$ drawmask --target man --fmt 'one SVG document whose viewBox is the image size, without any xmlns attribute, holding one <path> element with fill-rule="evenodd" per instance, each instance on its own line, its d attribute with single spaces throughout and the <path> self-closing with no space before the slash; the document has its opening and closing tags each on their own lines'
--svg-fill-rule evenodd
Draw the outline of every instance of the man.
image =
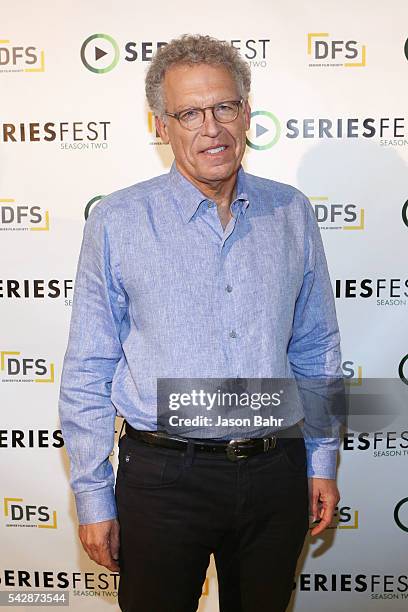
<svg viewBox="0 0 408 612">
<path fill-rule="evenodd" d="M 81 542 L 91 559 L 113 571 L 120 571 L 119 605 L 126 612 L 191 612 L 196 610 L 211 552 L 216 560 L 221 612 L 284 612 L 291 596 L 295 567 L 308 529 L 308 500 L 313 519 L 321 519 L 311 535 L 321 533 L 331 521 L 340 496 L 335 483 L 338 436 L 311 436 L 317 420 L 310 406 L 288 402 L 282 434 L 301 430 L 301 437 L 280 435 L 279 428 L 253 428 L 242 442 L 233 442 L 234 428 L 210 436 L 202 428 L 188 436 L 154 433 L 159 423 L 156 379 L 309 379 L 341 376 L 339 338 L 332 290 L 320 235 L 311 205 L 296 188 L 245 173 L 241 166 L 250 120 L 250 69 L 231 45 L 205 36 L 183 36 L 157 51 L 146 77 L 146 92 L 162 141 L 171 145 L 176 159 L 169 173 L 112 194 L 95 206 L 86 222 L 78 266 L 69 339 L 63 367 L 59 408 L 64 438 L 71 462 L 71 485 L 75 493 Z M 126 435 L 119 439 L 119 466 L 116 484 L 109 458 L 114 442 L 114 421 L 117 413 L 126 420 Z"/>
</svg>

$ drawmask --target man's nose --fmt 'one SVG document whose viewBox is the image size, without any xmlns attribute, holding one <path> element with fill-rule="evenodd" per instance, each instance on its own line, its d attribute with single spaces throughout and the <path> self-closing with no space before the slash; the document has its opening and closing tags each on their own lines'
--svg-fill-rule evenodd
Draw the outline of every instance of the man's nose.
<svg viewBox="0 0 408 612">
<path fill-rule="evenodd" d="M 221 124 L 215 120 L 211 107 L 204 110 L 205 116 L 203 124 L 201 130 L 202 135 L 209 136 L 213 137 L 218 135 L 221 129 Z"/>
</svg>

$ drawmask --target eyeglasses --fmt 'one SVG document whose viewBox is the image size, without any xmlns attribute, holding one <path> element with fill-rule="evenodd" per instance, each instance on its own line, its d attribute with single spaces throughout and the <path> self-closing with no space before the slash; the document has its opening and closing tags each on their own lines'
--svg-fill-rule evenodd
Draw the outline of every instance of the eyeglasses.
<svg viewBox="0 0 408 612">
<path fill-rule="evenodd" d="M 194 130 L 202 126 L 205 120 L 205 112 L 207 109 L 211 109 L 214 119 L 221 123 L 228 123 L 234 121 L 237 117 L 239 113 L 239 109 L 243 102 L 243 99 L 236 101 L 227 101 L 221 102 L 215 105 L 202 108 L 192 108 L 184 110 L 178 113 L 173 113 L 165 112 L 164 114 L 172 117 L 178 120 L 183 127 L 189 130 Z"/>
</svg>

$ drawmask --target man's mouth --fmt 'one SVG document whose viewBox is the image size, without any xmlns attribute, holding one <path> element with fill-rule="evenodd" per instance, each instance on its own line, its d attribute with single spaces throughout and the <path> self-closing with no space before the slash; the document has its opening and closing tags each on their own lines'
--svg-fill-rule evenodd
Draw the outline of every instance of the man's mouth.
<svg viewBox="0 0 408 612">
<path fill-rule="evenodd" d="M 211 147 L 210 147 L 202 151 L 202 153 L 204 153 L 212 155 L 216 155 L 217 153 L 221 153 L 227 149 L 227 145 L 217 145 L 219 146 Z"/>
</svg>

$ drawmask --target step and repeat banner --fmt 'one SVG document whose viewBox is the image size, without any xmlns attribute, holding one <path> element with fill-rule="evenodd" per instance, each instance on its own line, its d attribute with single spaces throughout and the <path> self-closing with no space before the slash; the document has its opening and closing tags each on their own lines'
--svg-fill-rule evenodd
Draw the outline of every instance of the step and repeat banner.
<svg viewBox="0 0 408 612">
<path fill-rule="evenodd" d="M 167 171 L 172 161 L 171 149 L 159 141 L 144 96 L 144 76 L 155 49 L 182 33 L 205 33 L 232 42 L 252 68 L 252 122 L 244 165 L 249 172 L 295 185 L 311 199 L 323 238 L 335 296 L 342 340 L 343 368 L 348 384 L 357 389 L 367 379 L 387 379 L 408 408 L 408 280 L 407 257 L 408 223 L 408 6 L 405 0 L 388 3 L 359 0 L 274 3 L 258 0 L 242 6 L 231 0 L 194 5 L 185 0 L 148 5 L 128 0 L 116 3 L 105 0 L 33 3 L 26 0 L 0 4 L 0 223 L 1 254 L 0 297 L 1 312 L 0 375 L 1 408 L 0 445 L 1 462 L 0 593 L 43 590 L 61 597 L 48 603 L 55 608 L 68 599 L 71 610 L 117 610 L 118 576 L 90 561 L 78 541 L 74 500 L 68 483 L 69 466 L 58 418 L 59 383 L 69 328 L 75 275 L 84 224 L 92 207 L 106 194 Z M 378 612 L 408 609 L 408 417 L 402 413 L 393 418 L 380 410 L 374 428 L 358 416 L 348 426 L 339 459 L 338 484 L 342 496 L 332 526 L 317 538 L 307 538 L 298 566 L 290 609 L 294 611 Z M 200 612 L 218 612 L 216 571 L 211 560 L 200 603 Z M 110 460 L 117 469 L 117 445 Z M 116 422 L 117 437 L 123 422 L 119 415 Z M 20 610 L 29 605 L 21 601 L 14 604 Z"/>
</svg>

